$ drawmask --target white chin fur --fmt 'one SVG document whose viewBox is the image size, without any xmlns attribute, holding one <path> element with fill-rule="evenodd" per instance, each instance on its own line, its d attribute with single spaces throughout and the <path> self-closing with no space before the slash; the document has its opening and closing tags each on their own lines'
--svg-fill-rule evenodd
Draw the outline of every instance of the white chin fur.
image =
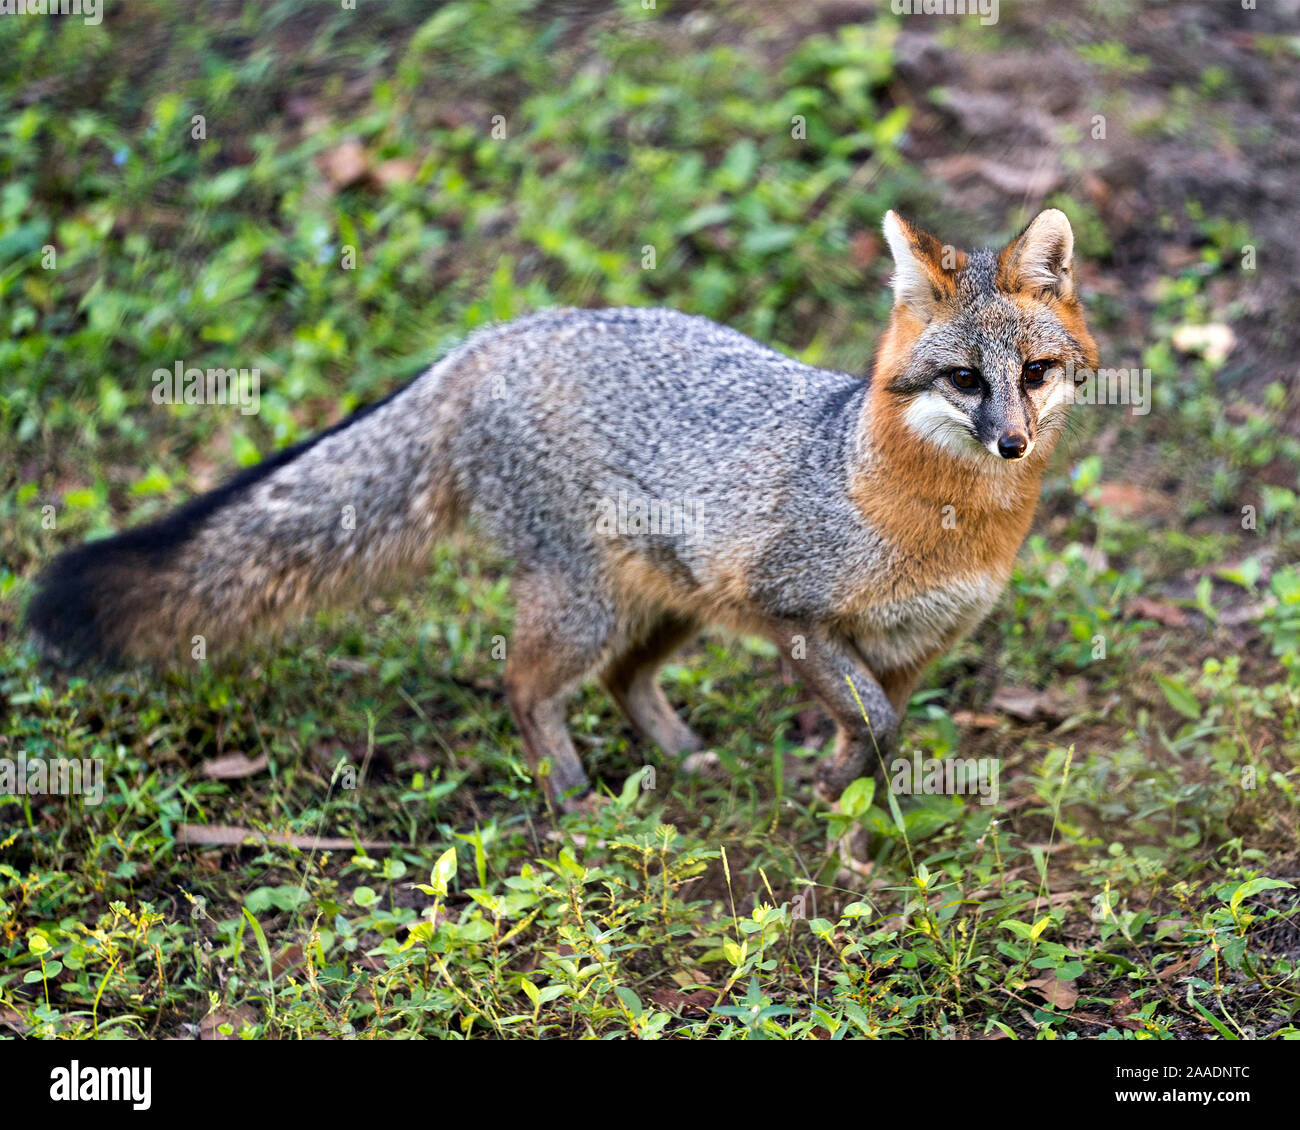
<svg viewBox="0 0 1300 1130">
<path fill-rule="evenodd" d="M 908 406 L 905 413 L 905 424 L 914 435 L 952 454 L 972 459 L 981 459 L 983 446 L 971 435 L 969 418 L 940 394 L 931 389 L 916 396 Z"/>
</svg>

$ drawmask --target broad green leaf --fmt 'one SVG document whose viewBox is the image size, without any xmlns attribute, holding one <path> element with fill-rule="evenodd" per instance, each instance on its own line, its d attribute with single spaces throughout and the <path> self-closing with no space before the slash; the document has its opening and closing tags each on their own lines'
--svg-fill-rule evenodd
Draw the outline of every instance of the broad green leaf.
<svg viewBox="0 0 1300 1130">
<path fill-rule="evenodd" d="M 438 860 L 431 874 L 430 883 L 438 897 L 446 897 L 448 890 L 448 885 L 457 872 L 457 858 L 455 848 L 451 847 L 446 850 Z"/>
<path fill-rule="evenodd" d="M 540 1006 L 540 994 L 538 989 L 532 982 L 525 978 L 521 982 L 522 987 L 535 1009 Z"/>
<path fill-rule="evenodd" d="M 1179 681 L 1162 676 L 1157 675 L 1156 680 L 1170 705 L 1179 713 L 1192 720 L 1199 720 L 1201 713 L 1200 703 L 1192 693 Z"/>
<path fill-rule="evenodd" d="M 874 778 L 865 777 L 856 779 L 848 785 L 841 797 L 840 803 L 841 809 L 845 815 L 855 819 L 863 815 L 870 809 L 874 796 L 876 785 Z"/>
<path fill-rule="evenodd" d="M 1265 890 L 1283 888 L 1290 888 L 1294 885 L 1286 881 L 1264 877 L 1260 877 L 1245 882 L 1238 886 L 1229 899 L 1230 908 L 1235 911 L 1239 908 L 1243 900 L 1253 896 Z"/>
<path fill-rule="evenodd" d="M 624 1006 L 634 1017 L 639 1018 L 643 1012 L 643 1005 L 636 993 L 632 990 L 624 986 L 617 986 L 614 991 L 617 996 Z"/>
</svg>

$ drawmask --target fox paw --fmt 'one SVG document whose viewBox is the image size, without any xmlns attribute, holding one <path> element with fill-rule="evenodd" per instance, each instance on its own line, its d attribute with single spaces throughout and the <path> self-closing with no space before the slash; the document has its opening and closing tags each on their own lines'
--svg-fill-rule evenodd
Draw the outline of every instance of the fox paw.
<svg viewBox="0 0 1300 1130">
<path fill-rule="evenodd" d="M 875 863 L 869 857 L 869 838 L 865 829 L 861 827 L 855 827 L 839 837 L 834 846 L 838 849 L 844 879 L 852 876 L 865 877 L 872 875 Z"/>
<path fill-rule="evenodd" d="M 714 780 L 725 780 L 727 775 L 717 751 L 706 749 L 691 754 L 683 758 L 680 763 L 680 769 L 684 774 L 699 776 Z"/>
<path fill-rule="evenodd" d="M 846 769 L 832 761 L 824 761 L 815 770 L 813 790 L 816 797 L 828 804 L 835 805 L 849 784 L 861 773 L 853 768 Z"/>
<path fill-rule="evenodd" d="M 813 789 L 814 796 L 823 803 L 832 806 L 836 805 L 843 790 L 843 786 L 836 787 L 823 781 L 820 775 L 814 778 Z"/>
<path fill-rule="evenodd" d="M 590 815 L 596 814 L 611 802 L 611 798 L 598 793 L 593 789 L 589 789 L 586 793 L 561 801 L 561 810 L 567 814 L 580 813 Z"/>
</svg>

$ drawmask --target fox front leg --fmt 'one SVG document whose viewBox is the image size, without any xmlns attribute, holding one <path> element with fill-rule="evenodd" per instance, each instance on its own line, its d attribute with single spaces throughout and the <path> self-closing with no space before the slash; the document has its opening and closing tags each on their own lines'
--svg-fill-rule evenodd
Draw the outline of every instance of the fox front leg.
<svg viewBox="0 0 1300 1130">
<path fill-rule="evenodd" d="M 837 724 L 837 735 L 833 754 L 817 768 L 815 788 L 818 796 L 832 804 L 854 779 L 872 773 L 884 780 L 887 762 L 896 748 L 899 717 L 886 692 L 865 665 L 851 642 L 821 625 L 784 622 L 772 626 L 770 636 L 812 692 L 819 698 Z"/>
</svg>

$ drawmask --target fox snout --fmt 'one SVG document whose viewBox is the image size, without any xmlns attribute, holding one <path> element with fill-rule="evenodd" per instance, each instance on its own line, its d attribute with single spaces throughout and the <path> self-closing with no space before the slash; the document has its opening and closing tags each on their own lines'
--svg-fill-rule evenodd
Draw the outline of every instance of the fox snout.
<svg viewBox="0 0 1300 1130">
<path fill-rule="evenodd" d="M 1019 429 L 1010 429 L 997 438 L 997 452 L 1003 459 L 1012 460 L 1024 457 L 1028 452 L 1030 445 L 1029 436 L 1023 431 Z"/>
<path fill-rule="evenodd" d="M 1015 404 L 1012 411 L 998 411 L 998 404 L 986 406 L 984 411 L 976 414 L 975 422 L 976 435 L 987 451 L 1003 460 L 1013 461 L 1025 458 L 1033 449 L 1036 437 L 1032 407 L 1023 403 Z"/>
<path fill-rule="evenodd" d="M 1008 359 L 990 367 L 982 382 L 982 394 L 977 402 L 969 407 L 974 435 L 977 441 L 990 455 L 1005 461 L 1015 461 L 1025 458 L 1033 451 L 1037 437 L 1037 412 L 1029 391 L 1022 387 L 1019 361 Z"/>
</svg>

